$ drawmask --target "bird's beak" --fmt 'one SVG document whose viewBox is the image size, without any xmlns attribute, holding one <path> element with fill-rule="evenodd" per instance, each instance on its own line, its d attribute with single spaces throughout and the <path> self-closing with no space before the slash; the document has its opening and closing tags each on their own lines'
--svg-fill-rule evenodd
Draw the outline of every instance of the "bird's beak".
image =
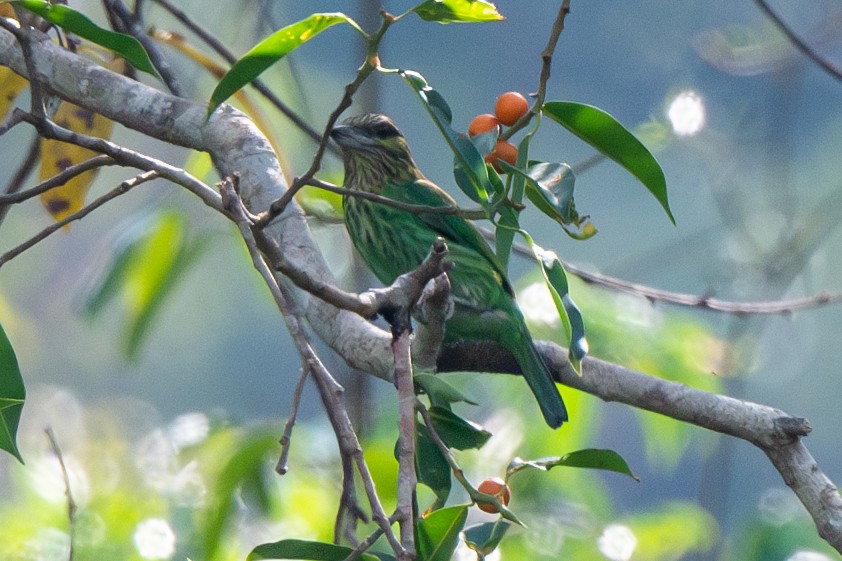
<svg viewBox="0 0 842 561">
<path fill-rule="evenodd" d="M 340 147 L 345 148 L 357 149 L 359 150 L 371 145 L 371 140 L 364 136 L 358 130 L 351 126 L 345 125 L 337 125 L 330 131 L 330 136 Z"/>
</svg>

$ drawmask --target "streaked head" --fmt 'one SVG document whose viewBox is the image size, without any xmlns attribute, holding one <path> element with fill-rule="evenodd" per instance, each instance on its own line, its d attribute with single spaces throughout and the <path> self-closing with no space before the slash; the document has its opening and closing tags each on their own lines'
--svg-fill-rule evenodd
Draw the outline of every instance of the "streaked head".
<svg viewBox="0 0 842 561">
<path fill-rule="evenodd" d="M 371 182 L 401 182 L 412 181 L 423 177 L 415 164 L 405 139 L 393 121 L 387 116 L 380 114 L 365 114 L 347 119 L 331 131 L 331 136 L 342 149 L 347 184 L 354 188 L 373 191 L 376 187 Z"/>
</svg>

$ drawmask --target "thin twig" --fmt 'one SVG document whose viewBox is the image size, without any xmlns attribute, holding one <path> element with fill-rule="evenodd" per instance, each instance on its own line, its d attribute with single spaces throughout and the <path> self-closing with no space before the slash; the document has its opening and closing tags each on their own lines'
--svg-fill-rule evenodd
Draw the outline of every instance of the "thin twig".
<svg viewBox="0 0 842 561">
<path fill-rule="evenodd" d="M 455 206 L 432 206 L 407 203 L 399 201 L 374 193 L 344 188 L 316 178 L 311 178 L 306 184 L 340 195 L 360 198 L 415 214 L 424 213 L 457 216 L 472 220 L 487 219 L 487 213 L 481 209 L 465 209 Z"/>
<path fill-rule="evenodd" d="M 392 344 L 395 366 L 395 379 L 398 395 L 399 430 L 398 459 L 399 464 L 396 515 L 400 528 L 401 543 L 407 552 L 407 559 L 414 558 L 415 547 L 414 530 L 414 510 L 416 486 L 417 482 L 415 467 L 416 456 L 415 435 L 415 396 L 411 356 L 411 332 L 408 327 L 409 311 L 406 310 L 406 328 L 402 329 L 395 337 Z"/>
<path fill-rule="evenodd" d="M 784 34 L 793 45 L 835 79 L 842 81 L 842 70 L 829 60 L 819 54 L 790 29 L 788 25 L 772 10 L 765 0 L 755 0 L 756 4 L 765 14 Z"/>
<path fill-rule="evenodd" d="M 15 192 L 10 192 L 0 195 L 0 206 L 16 204 L 39 195 L 54 188 L 64 184 L 73 178 L 86 172 L 100 167 L 107 166 L 116 165 L 115 160 L 109 156 L 103 155 L 99 155 L 66 168 L 57 174 L 27 190 Z"/>
<path fill-rule="evenodd" d="M 830 292 L 826 291 L 806 297 L 783 300 L 749 302 L 725 300 L 706 295 L 699 295 L 669 291 L 603 274 L 585 270 L 577 265 L 564 261 L 563 266 L 565 271 L 580 278 L 586 283 L 612 290 L 638 296 L 653 302 L 659 302 L 723 313 L 753 315 L 781 315 L 842 303 L 842 292 Z M 511 247 L 518 253 L 531 257 L 533 253 L 530 249 L 522 244 L 516 243 Z M 485 239 L 494 240 L 494 233 L 486 229 L 480 229 Z"/>
<path fill-rule="evenodd" d="M 258 216 L 257 227 L 263 227 L 276 217 L 281 214 L 300 189 L 309 184 L 321 167 L 321 162 L 330 140 L 330 133 L 343 112 L 351 106 L 354 96 L 359 88 L 365 81 L 379 66 L 378 49 L 384 34 L 395 20 L 393 16 L 384 11 L 382 15 L 381 25 L 375 33 L 367 37 L 367 54 L 353 81 L 345 86 L 344 95 L 335 109 L 331 112 L 310 167 L 305 174 L 295 180 L 285 193 L 270 205 L 267 211 Z"/>
<path fill-rule="evenodd" d="M 30 110 L 33 115 L 42 118 L 46 117 L 45 101 L 43 90 L 34 60 L 31 37 L 25 23 L 28 20 L 22 16 L 24 8 L 15 6 L 14 9 L 21 27 L 17 27 L 10 22 L 3 18 L 0 18 L 0 26 L 9 31 L 14 35 L 21 46 L 22 51 L 30 85 Z"/>
<path fill-rule="evenodd" d="M 4 221 L 11 207 L 11 202 L 3 202 L 4 198 L 19 192 L 26 180 L 32 172 L 40 160 L 40 154 L 41 140 L 37 135 L 33 137 L 26 155 L 7 185 L 6 189 L 0 197 L 0 225 Z"/>
<path fill-rule="evenodd" d="M 230 179 L 225 179 L 220 188 L 226 203 L 226 207 L 238 227 L 252 259 L 253 264 L 266 283 L 287 325 L 288 330 L 299 353 L 311 369 L 324 402 L 326 411 L 336 434 L 341 453 L 353 458 L 364 487 L 372 512 L 372 518 L 382 530 L 396 555 L 400 557 L 405 550 L 391 528 L 391 523 L 382 506 L 356 434 L 340 397 L 342 388 L 329 373 L 308 341 L 298 315 L 292 308 L 288 297 L 261 254 L 252 231 L 252 222 Z"/>
<path fill-rule="evenodd" d="M 285 425 L 284 431 L 279 443 L 281 446 L 281 453 L 275 469 L 278 474 L 282 475 L 286 474 L 288 470 L 287 463 L 290 447 L 292 430 L 295 424 L 303 390 L 304 384 L 310 372 L 309 368 L 303 368 L 293 394 L 293 398 L 289 417 Z"/>
<path fill-rule="evenodd" d="M 237 58 L 229 49 L 212 34 L 206 30 L 179 8 L 167 0 L 156 0 L 154 1 L 165 9 L 230 64 L 234 64 Z M 316 142 L 320 142 L 323 136 L 286 104 L 260 79 L 255 79 L 250 84 L 271 103 L 297 127 Z M 328 149 L 335 149 L 330 145 Z"/>
<path fill-rule="evenodd" d="M 69 526 L 69 536 L 70 540 L 68 557 L 68 561 L 73 561 L 74 557 L 75 528 L 77 505 L 73 497 L 69 475 L 62 452 L 57 439 L 51 427 L 48 425 L 45 431 L 51 450 L 58 460 L 65 486 L 65 492 L 67 499 L 67 510 Z"/>
<path fill-rule="evenodd" d="M 45 239 L 73 221 L 80 220 L 101 206 L 117 197 L 126 193 L 135 186 L 160 176 L 156 171 L 149 171 L 122 182 L 115 188 L 94 200 L 76 212 L 52 224 L 24 242 L 6 252 L 0 256 L 0 267 Z"/>
<path fill-rule="evenodd" d="M 134 37 L 141 43 L 148 54 L 152 64 L 171 93 L 179 97 L 187 97 L 187 93 L 181 86 L 171 65 L 159 48 L 157 43 L 141 28 L 131 10 L 120 0 L 104 0 L 106 9 L 120 20 L 126 32 Z"/>
<path fill-rule="evenodd" d="M 560 36 L 564 28 L 565 17 L 570 13 L 570 0 L 564 0 L 561 5 L 554 21 L 547 44 L 541 54 L 542 64 L 537 90 L 534 95 L 535 99 L 529 111 L 499 136 L 504 141 L 528 125 L 532 118 L 541 111 L 546 94 L 547 84 L 551 74 L 553 56 Z"/>
</svg>

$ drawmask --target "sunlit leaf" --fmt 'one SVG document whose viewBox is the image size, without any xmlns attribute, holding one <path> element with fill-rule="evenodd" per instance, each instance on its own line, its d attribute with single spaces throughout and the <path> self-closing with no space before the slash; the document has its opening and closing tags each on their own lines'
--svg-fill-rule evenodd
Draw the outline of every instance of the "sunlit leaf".
<svg viewBox="0 0 842 561">
<path fill-rule="evenodd" d="M 532 468 L 546 471 L 559 466 L 606 470 L 623 474 L 638 480 L 620 454 L 612 450 L 602 449 L 583 449 L 560 457 L 544 458 L 536 460 L 523 460 L 516 457 L 510 464 L 507 471 L 511 473 L 527 468 Z"/>
<path fill-rule="evenodd" d="M 17 360 L 12 345 L 0 324 L 0 449 L 5 450 L 23 463 L 16 441 L 17 431 L 25 398 L 25 388 Z"/>
<path fill-rule="evenodd" d="M 67 31 L 112 51 L 124 58 L 137 69 L 148 73 L 157 76 L 157 73 L 141 43 L 131 36 L 101 28 L 84 15 L 72 9 L 65 5 L 38 0 L 17 0 L 11 3 L 21 6 Z"/>
<path fill-rule="evenodd" d="M 449 561 L 459 542 L 459 535 L 463 528 L 466 520 L 469 505 L 458 505 L 436 510 L 418 520 L 417 525 L 416 545 L 418 552 L 418 558 L 427 561 Z"/>
<path fill-rule="evenodd" d="M 493 192 L 494 188 L 490 182 L 485 162 L 473 142 L 464 134 L 454 131 L 451 126 L 452 112 L 443 97 L 427 83 L 426 79 L 418 73 L 413 71 L 401 71 L 400 74 L 413 89 L 421 100 L 439 130 L 454 154 L 454 176 L 459 187 L 471 200 L 484 205 L 488 202 L 489 192 Z"/>
<path fill-rule="evenodd" d="M 504 19 L 492 3 L 480 0 L 428 0 L 415 7 L 414 11 L 423 19 L 440 23 L 465 22 L 481 22 L 498 21 Z"/>
<path fill-rule="evenodd" d="M 512 524 L 506 520 L 501 518 L 496 521 L 480 524 L 465 529 L 462 534 L 463 539 L 468 547 L 482 556 L 487 556 L 496 549 L 502 539 Z"/>
<path fill-rule="evenodd" d="M 561 262 L 557 255 L 553 252 L 542 249 L 528 238 L 529 244 L 537 261 L 541 266 L 544 278 L 560 317 L 570 337 L 568 357 L 573 367 L 578 372 L 581 361 L 588 353 L 588 345 L 585 335 L 584 321 L 581 313 L 570 296 L 566 275 Z"/>
<path fill-rule="evenodd" d="M 473 405 L 477 405 L 476 401 L 471 400 L 467 395 L 437 375 L 419 373 L 414 375 L 413 380 L 419 386 L 429 395 L 433 405 L 442 405 L 459 402 L 465 402 Z"/>
<path fill-rule="evenodd" d="M 450 410 L 442 407 L 433 406 L 429 410 L 430 417 L 437 434 L 448 447 L 460 450 L 477 449 L 483 446 L 491 436 L 491 433 L 485 430 L 480 426 L 457 415 Z"/>
<path fill-rule="evenodd" d="M 630 132 L 619 123 L 613 116 L 598 108 L 589 105 L 564 101 L 551 101 L 544 104 L 542 112 L 591 145 L 603 154 L 618 163 L 635 176 L 644 185 L 663 207 L 671 221 L 675 222 L 668 202 L 666 182 L 663 170 L 649 150 Z"/>
<path fill-rule="evenodd" d="M 357 26 L 346 14 L 337 13 L 315 13 L 302 20 L 280 29 L 256 45 L 236 62 L 217 85 L 209 101 L 208 116 L 235 92 L 255 79 L 265 70 L 291 52 L 326 29 L 340 23 L 348 23 Z"/>
<path fill-rule="evenodd" d="M 352 552 L 352 548 L 329 543 L 292 539 L 287 539 L 276 542 L 259 545 L 252 550 L 247 557 L 247 561 L 255 561 L 273 559 L 284 559 L 330 561 L 341 561 L 347 558 Z M 379 561 L 376 556 L 363 552 L 358 558 L 365 561 Z"/>
</svg>

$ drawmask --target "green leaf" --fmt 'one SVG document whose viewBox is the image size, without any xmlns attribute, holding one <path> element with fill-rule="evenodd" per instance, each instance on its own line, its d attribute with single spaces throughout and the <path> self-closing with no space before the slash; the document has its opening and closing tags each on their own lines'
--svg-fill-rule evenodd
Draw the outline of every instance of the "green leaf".
<svg viewBox="0 0 842 561">
<path fill-rule="evenodd" d="M 444 380 L 440 377 L 435 375 L 419 373 L 413 376 L 413 381 L 425 391 L 430 397 L 432 404 L 441 406 L 447 404 L 459 402 L 464 402 L 473 405 L 478 405 L 475 401 L 471 400 L 467 395 Z"/>
<path fill-rule="evenodd" d="M 201 528 L 203 559 L 213 558 L 221 543 L 223 533 L 230 519 L 237 511 L 236 491 L 243 483 L 253 479 L 256 471 L 261 471 L 264 467 L 264 460 L 268 454 L 277 450 L 277 436 L 271 431 L 257 431 L 244 435 L 238 442 L 238 446 L 224 464 L 212 491 L 212 499 Z"/>
<path fill-rule="evenodd" d="M 546 471 L 559 466 L 574 467 L 605 470 L 627 475 L 636 480 L 640 481 L 631 471 L 625 460 L 616 451 L 605 449 L 585 449 L 569 453 L 563 456 L 529 461 L 516 458 L 511 462 L 507 470 L 510 474 L 525 468 L 532 468 Z"/>
<path fill-rule="evenodd" d="M 418 559 L 426 561 L 450 561 L 458 543 L 460 534 L 466 521 L 469 505 L 458 505 L 433 511 L 425 517 L 418 520 L 416 540 Z"/>
<path fill-rule="evenodd" d="M 64 5 L 38 0 L 18 0 L 10 3 L 21 6 L 50 22 L 69 32 L 115 52 L 139 70 L 157 76 L 157 73 L 141 43 L 134 37 L 102 28 L 98 26 L 84 15 Z"/>
<path fill-rule="evenodd" d="M 88 317 L 95 317 L 115 296 L 119 296 L 125 313 L 123 332 L 123 351 L 127 358 L 134 358 L 167 296 L 171 293 L 177 281 L 207 246 L 206 240 L 190 244 L 185 240 L 186 226 L 184 218 L 177 211 L 165 210 L 139 220 L 133 219 L 134 223 L 125 229 L 125 234 L 117 241 L 112 260 L 102 274 L 102 279 L 90 290 L 85 302 L 84 311 Z"/>
<path fill-rule="evenodd" d="M 413 11 L 423 19 L 444 24 L 456 22 L 483 22 L 498 21 L 504 19 L 493 4 L 480 0 L 428 0 L 415 7 Z"/>
<path fill-rule="evenodd" d="M 5 450 L 23 463 L 22 457 L 16 443 L 16 435 L 25 398 L 25 388 L 17 360 L 12 345 L 0 324 L 0 449 Z"/>
<path fill-rule="evenodd" d="M 584 321 L 581 313 L 569 294 L 569 290 L 565 271 L 558 256 L 553 252 L 542 249 L 527 237 L 527 241 L 541 267 L 546 283 L 561 319 L 570 337 L 569 350 L 569 358 L 574 368 L 578 372 L 581 361 L 588 353 L 588 345 L 585 335 Z"/>
<path fill-rule="evenodd" d="M 428 428 L 420 422 L 416 422 L 416 449 L 415 462 L 418 481 L 431 489 L 436 496 L 438 505 L 444 505 L 449 495 L 452 484 L 450 466 L 439 448 L 433 440 Z"/>
<path fill-rule="evenodd" d="M 442 407 L 433 406 L 428 410 L 435 430 L 446 445 L 451 448 L 461 450 L 481 448 L 491 437 L 491 433 L 485 430 L 480 426 L 457 415 L 450 410 Z"/>
<path fill-rule="evenodd" d="M 663 207 L 671 221 L 675 223 L 668 201 L 665 176 L 658 162 L 647 148 L 630 132 L 621 125 L 613 116 L 598 108 L 589 105 L 572 102 L 553 101 L 544 103 L 543 112 L 549 117 L 563 126 L 606 156 L 619 164 L 641 181 Z"/>
<path fill-rule="evenodd" d="M 463 539 L 468 547 L 478 553 L 480 559 L 491 554 L 497 547 L 509 528 L 512 524 L 504 519 L 500 518 L 498 520 L 469 527 L 462 532 Z"/>
<path fill-rule="evenodd" d="M 421 100 L 439 130 L 454 154 L 454 176 L 459 187 L 470 199 L 484 206 L 488 204 L 489 192 L 494 192 L 494 187 L 490 181 L 485 161 L 477 148 L 467 135 L 454 131 L 451 126 L 452 114 L 449 106 L 439 92 L 433 89 L 422 75 L 413 71 L 399 71 L 400 76 L 410 85 Z"/>
<path fill-rule="evenodd" d="M 234 64 L 215 88 L 209 101 L 208 116 L 222 103 L 237 91 L 258 77 L 262 72 L 304 43 L 326 29 L 340 23 L 347 23 L 357 28 L 356 23 L 343 13 L 315 13 L 302 20 L 280 29 L 256 45 Z"/>
<path fill-rule="evenodd" d="M 303 540 L 288 539 L 276 542 L 259 545 L 252 550 L 247 557 L 247 561 L 256 561 L 268 559 L 284 559 L 330 561 L 341 561 L 347 558 L 352 552 L 351 548 L 328 543 Z M 358 558 L 365 561 L 379 561 L 376 556 L 363 552 Z"/>
</svg>

